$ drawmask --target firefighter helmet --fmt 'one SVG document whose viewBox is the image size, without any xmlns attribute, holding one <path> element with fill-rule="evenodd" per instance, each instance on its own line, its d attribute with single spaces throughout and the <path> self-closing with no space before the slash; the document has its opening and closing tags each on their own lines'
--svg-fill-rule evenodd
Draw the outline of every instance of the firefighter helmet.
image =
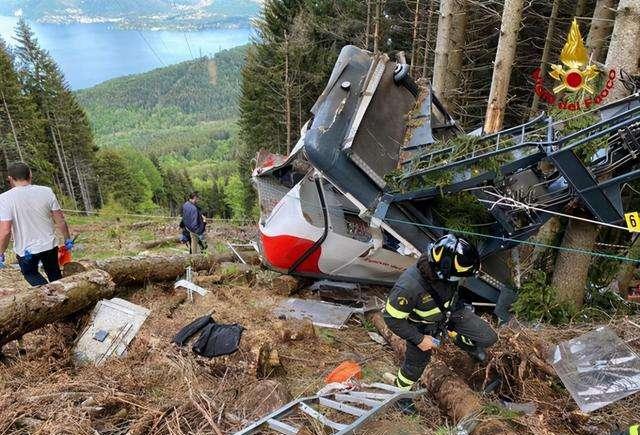
<svg viewBox="0 0 640 435">
<path fill-rule="evenodd" d="M 452 234 L 447 234 L 436 241 L 428 248 L 428 260 L 433 270 L 438 278 L 450 281 L 457 281 L 461 278 L 475 275 L 479 272 L 480 264 L 480 258 L 476 247 L 467 241 Z"/>
</svg>

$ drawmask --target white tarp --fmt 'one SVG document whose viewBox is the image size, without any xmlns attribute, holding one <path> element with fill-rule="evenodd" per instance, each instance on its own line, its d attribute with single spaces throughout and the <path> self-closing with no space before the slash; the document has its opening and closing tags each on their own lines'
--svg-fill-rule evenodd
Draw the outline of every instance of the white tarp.
<svg viewBox="0 0 640 435">
<path fill-rule="evenodd" d="M 558 344 L 552 352 L 550 361 L 565 386 L 583 412 L 591 412 L 640 391 L 640 357 L 628 344 L 623 341 L 609 327 L 601 327 L 595 330 L 570 340 Z"/>
</svg>

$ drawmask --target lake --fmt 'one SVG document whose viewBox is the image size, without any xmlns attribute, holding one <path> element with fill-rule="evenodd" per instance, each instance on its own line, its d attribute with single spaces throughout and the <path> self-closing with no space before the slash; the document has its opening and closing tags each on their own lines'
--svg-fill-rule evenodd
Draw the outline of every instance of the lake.
<svg viewBox="0 0 640 435">
<path fill-rule="evenodd" d="M 29 22 L 41 46 L 49 52 L 60 66 L 73 89 L 86 88 L 115 77 L 142 72 L 205 55 L 210 55 L 219 51 L 248 43 L 251 29 L 218 29 L 193 32 L 171 31 L 119 30 L 108 24 L 79 24 L 63 25 Z M 14 17 L 0 16 L 0 37 L 13 45 L 14 29 L 18 19 Z"/>
</svg>

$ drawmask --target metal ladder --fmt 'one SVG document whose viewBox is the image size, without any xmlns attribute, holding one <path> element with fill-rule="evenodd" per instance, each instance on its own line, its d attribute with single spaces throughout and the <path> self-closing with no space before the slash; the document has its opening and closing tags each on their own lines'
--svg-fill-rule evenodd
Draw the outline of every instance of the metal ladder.
<svg viewBox="0 0 640 435">
<path fill-rule="evenodd" d="M 402 390 L 394 386 L 382 383 L 362 384 L 366 390 L 358 391 L 347 390 L 297 399 L 235 433 L 235 435 L 245 435 L 254 434 L 261 430 L 270 429 L 278 433 L 289 435 L 297 435 L 302 428 L 294 426 L 279 420 L 297 410 L 314 419 L 322 425 L 324 429 L 330 429 L 329 433 L 333 435 L 346 435 L 351 434 L 365 423 L 370 418 L 383 411 L 400 399 L 413 398 L 425 393 L 426 390 L 412 391 Z M 340 423 L 330 419 L 320 412 L 318 408 L 326 408 L 336 411 L 346 418 L 356 418 L 350 424 Z"/>
</svg>

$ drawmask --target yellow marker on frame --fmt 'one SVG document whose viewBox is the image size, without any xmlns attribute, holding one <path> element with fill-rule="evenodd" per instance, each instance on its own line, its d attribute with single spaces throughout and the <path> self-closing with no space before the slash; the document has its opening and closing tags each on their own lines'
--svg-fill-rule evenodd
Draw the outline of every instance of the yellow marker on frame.
<svg viewBox="0 0 640 435">
<path fill-rule="evenodd" d="M 640 216 L 639 212 L 631 212 L 624 215 L 627 226 L 629 231 L 632 232 L 640 232 Z"/>
</svg>

